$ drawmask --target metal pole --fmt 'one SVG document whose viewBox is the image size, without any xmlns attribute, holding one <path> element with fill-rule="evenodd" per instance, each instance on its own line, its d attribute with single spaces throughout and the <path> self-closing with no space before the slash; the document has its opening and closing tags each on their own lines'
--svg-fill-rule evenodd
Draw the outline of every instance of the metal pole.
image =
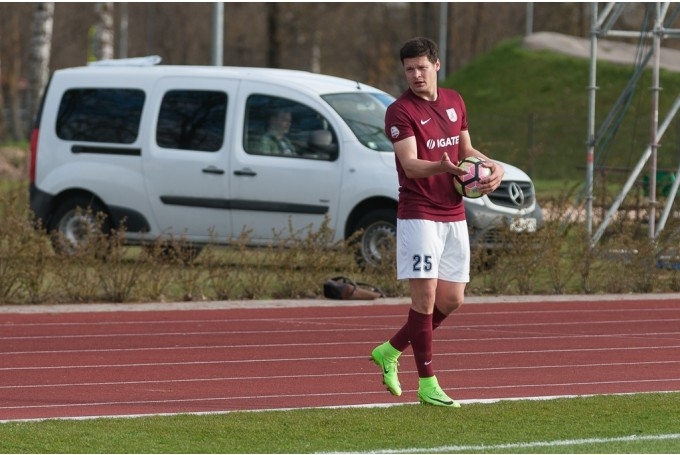
<svg viewBox="0 0 680 455">
<path fill-rule="evenodd" d="M 658 123 L 659 93 L 660 89 L 659 80 L 660 54 L 660 45 L 662 30 L 660 18 L 661 10 L 659 1 L 655 5 L 654 31 L 653 44 L 653 62 L 652 101 L 650 141 L 651 153 L 649 187 L 649 207 L 648 236 L 651 240 L 655 237 L 656 205 L 656 195 L 657 155 L 659 145 L 657 135 Z"/>
<path fill-rule="evenodd" d="M 439 82 L 444 81 L 447 75 L 447 61 L 448 21 L 448 2 L 442 2 L 440 5 L 440 18 L 439 22 L 440 26 L 439 31 L 439 47 L 440 69 L 438 76 Z"/>
<path fill-rule="evenodd" d="M 223 44 L 224 2 L 213 2 L 212 27 L 212 53 L 211 64 L 214 66 L 223 66 Z"/>
<path fill-rule="evenodd" d="M 633 186 L 637 178 L 643 170 L 645 164 L 650 158 L 652 151 L 651 145 L 646 148 L 624 186 L 607 213 L 604 220 L 598 228 L 591 241 L 591 247 L 594 247 L 597 243 L 622 203 L 625 197 Z M 668 114 L 655 133 L 655 137 L 659 140 L 661 139 L 672 122 L 673 119 L 680 109 L 680 97 L 678 97 Z"/>
<path fill-rule="evenodd" d="M 680 165 L 676 172 L 675 177 L 670 190 L 663 210 L 659 222 L 656 227 L 655 238 L 658 238 L 659 235 L 664 228 L 671 211 L 672 207 L 680 185 Z M 680 96 L 678 96 L 675 101 L 671 109 L 669 116 L 672 119 L 680 108 Z"/>
<path fill-rule="evenodd" d="M 127 2 L 120 2 L 120 24 L 119 31 L 120 29 L 119 44 L 119 58 L 123 59 L 128 57 L 128 6 Z"/>
<path fill-rule="evenodd" d="M 587 143 L 586 166 L 586 231 L 589 238 L 591 237 L 592 231 L 593 182 L 594 162 L 595 136 L 595 109 L 596 93 L 597 89 L 596 82 L 597 42 L 598 34 L 596 26 L 597 22 L 598 6 L 596 1 L 591 4 L 591 21 L 592 27 L 591 31 L 590 62 L 590 67 L 588 91 L 588 124 Z"/>
<path fill-rule="evenodd" d="M 533 2 L 529 2 L 527 3 L 526 12 L 525 35 L 526 37 L 530 36 L 533 32 L 533 24 L 534 8 L 534 4 Z"/>
</svg>

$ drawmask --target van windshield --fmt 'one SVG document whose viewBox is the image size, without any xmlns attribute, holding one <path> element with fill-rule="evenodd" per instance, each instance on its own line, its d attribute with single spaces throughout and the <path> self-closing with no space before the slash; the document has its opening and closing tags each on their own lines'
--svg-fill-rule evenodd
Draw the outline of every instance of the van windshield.
<svg viewBox="0 0 680 455">
<path fill-rule="evenodd" d="M 340 115 L 361 143 L 371 149 L 378 151 L 393 151 L 393 145 L 384 133 L 384 120 L 386 109 L 394 100 L 390 95 L 377 93 L 343 93 L 323 96 L 324 100 Z"/>
</svg>

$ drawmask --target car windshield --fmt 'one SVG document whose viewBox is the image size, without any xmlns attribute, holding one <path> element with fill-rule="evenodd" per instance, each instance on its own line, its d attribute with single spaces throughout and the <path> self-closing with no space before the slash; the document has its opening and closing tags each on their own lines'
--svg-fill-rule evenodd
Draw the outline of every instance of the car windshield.
<svg viewBox="0 0 680 455">
<path fill-rule="evenodd" d="M 378 93 L 342 93 L 322 96 L 344 120 L 361 143 L 371 149 L 378 151 L 393 151 L 393 145 L 384 133 L 384 120 L 386 108 L 395 100 L 390 95 Z"/>
</svg>

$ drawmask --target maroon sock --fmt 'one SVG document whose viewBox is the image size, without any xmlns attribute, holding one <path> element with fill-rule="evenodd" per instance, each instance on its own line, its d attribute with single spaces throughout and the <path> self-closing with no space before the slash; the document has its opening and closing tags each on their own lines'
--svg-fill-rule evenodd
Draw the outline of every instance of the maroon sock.
<svg viewBox="0 0 680 455">
<path fill-rule="evenodd" d="M 409 334 L 408 329 L 408 322 L 389 340 L 390 344 L 396 349 L 402 352 L 409 346 L 410 342 Z M 433 314 L 432 323 L 432 329 L 433 331 L 440 326 L 442 321 L 448 316 L 444 314 L 435 306 Z"/>
<path fill-rule="evenodd" d="M 432 330 L 433 316 L 416 312 L 415 310 L 410 309 L 407 323 L 409 331 L 409 335 L 419 377 L 429 377 L 434 376 L 434 370 L 432 364 Z"/>
<path fill-rule="evenodd" d="M 443 321 L 447 316 L 448 315 L 443 314 L 435 305 L 433 313 L 432 327 L 433 331 L 439 327 Z"/>
</svg>

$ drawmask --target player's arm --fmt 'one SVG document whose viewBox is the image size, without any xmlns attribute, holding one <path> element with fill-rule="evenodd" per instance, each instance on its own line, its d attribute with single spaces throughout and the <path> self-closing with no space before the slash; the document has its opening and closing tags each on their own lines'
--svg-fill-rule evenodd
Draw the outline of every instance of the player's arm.
<svg viewBox="0 0 680 455">
<path fill-rule="evenodd" d="M 495 190 L 500 184 L 504 175 L 504 169 L 502 165 L 492 160 L 472 146 L 471 139 L 468 131 L 466 130 L 460 132 L 459 155 L 461 159 L 472 156 L 477 157 L 485 161 L 484 166 L 488 167 L 491 171 L 491 175 L 489 177 L 480 180 L 481 185 L 480 189 L 485 195 Z"/>
<path fill-rule="evenodd" d="M 413 135 L 398 142 L 394 143 L 394 147 L 395 153 L 405 173 L 408 178 L 423 178 L 446 172 L 453 174 L 463 175 L 465 172 L 450 161 L 447 153 L 443 154 L 440 160 L 436 161 L 423 160 L 418 158 L 416 140 Z"/>
</svg>

